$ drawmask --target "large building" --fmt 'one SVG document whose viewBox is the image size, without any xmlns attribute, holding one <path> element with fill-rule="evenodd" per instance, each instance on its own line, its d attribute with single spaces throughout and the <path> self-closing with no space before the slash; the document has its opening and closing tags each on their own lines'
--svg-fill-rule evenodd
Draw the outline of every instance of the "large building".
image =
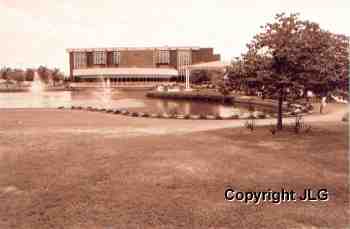
<svg viewBox="0 0 350 229">
<path fill-rule="evenodd" d="M 73 81 L 94 81 L 108 78 L 113 82 L 136 81 L 167 81 L 171 79 L 184 80 L 186 73 L 186 67 L 195 64 L 220 60 L 220 55 L 214 53 L 212 48 L 188 47 L 169 47 L 160 47 L 132 48 L 128 47 L 110 48 L 95 48 L 73 49 L 68 49 L 70 69 L 70 79 Z"/>
</svg>

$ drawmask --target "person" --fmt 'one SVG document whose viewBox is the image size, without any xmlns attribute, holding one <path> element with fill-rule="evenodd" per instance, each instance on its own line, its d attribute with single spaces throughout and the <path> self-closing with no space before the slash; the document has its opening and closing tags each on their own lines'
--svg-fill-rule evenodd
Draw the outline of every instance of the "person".
<svg viewBox="0 0 350 229">
<path fill-rule="evenodd" d="M 306 95 L 308 103 L 309 102 L 313 96 L 313 95 L 312 91 L 308 90 L 307 89 Z"/>
<path fill-rule="evenodd" d="M 323 96 L 321 100 L 320 109 L 320 114 L 323 114 L 324 109 L 326 105 L 326 98 L 328 97 L 324 96 Z"/>
</svg>

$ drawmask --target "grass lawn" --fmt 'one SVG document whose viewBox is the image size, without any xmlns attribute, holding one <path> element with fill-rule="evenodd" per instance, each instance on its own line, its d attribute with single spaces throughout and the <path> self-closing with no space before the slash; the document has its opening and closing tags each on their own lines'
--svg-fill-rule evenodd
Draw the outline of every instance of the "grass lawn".
<svg viewBox="0 0 350 229">
<path fill-rule="evenodd" d="M 146 131 L 142 134 L 133 134 L 130 128 L 147 130 L 155 120 L 133 121 L 137 119 L 95 113 L 62 111 L 35 111 L 17 112 L 9 110 L 0 112 L 0 228 L 66 228 L 70 229 L 83 228 L 249 228 L 347 228 L 349 215 L 349 200 L 348 125 L 339 121 L 314 124 L 310 133 L 297 135 L 285 132 L 273 136 L 267 128 L 259 127 L 254 133 L 242 128 L 231 128 L 205 131 L 181 133 L 177 132 L 150 134 Z M 301 192 L 306 188 L 326 188 L 329 192 L 329 202 L 291 202 L 278 205 L 266 201 L 258 205 L 224 201 L 224 191 L 228 186 L 243 191 L 259 191 L 289 189 Z M 173 120 L 179 124 L 187 121 Z"/>
</svg>

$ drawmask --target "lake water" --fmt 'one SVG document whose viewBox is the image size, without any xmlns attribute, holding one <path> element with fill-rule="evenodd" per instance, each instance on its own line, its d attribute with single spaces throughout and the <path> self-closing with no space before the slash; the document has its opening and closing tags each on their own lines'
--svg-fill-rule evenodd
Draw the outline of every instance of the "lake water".
<svg viewBox="0 0 350 229">
<path fill-rule="evenodd" d="M 218 114 L 224 117 L 237 113 L 248 112 L 247 108 L 241 107 L 234 107 L 233 105 L 229 105 L 196 101 L 172 100 L 156 99 L 146 98 L 146 91 L 138 90 L 114 89 L 109 90 L 89 89 L 84 90 L 76 91 L 50 91 L 34 93 L 30 92 L 0 93 L 0 108 L 56 108 L 60 106 L 68 107 L 73 106 L 89 106 L 101 108 L 123 108 L 132 111 L 137 111 L 155 113 L 170 113 L 175 112 L 179 114 L 196 114 L 214 115 Z"/>
</svg>

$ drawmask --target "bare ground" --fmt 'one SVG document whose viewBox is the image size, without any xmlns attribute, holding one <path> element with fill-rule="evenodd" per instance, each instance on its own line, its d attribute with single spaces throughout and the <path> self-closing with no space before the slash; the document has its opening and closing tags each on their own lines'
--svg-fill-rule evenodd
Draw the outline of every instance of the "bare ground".
<svg viewBox="0 0 350 229">
<path fill-rule="evenodd" d="M 348 124 L 340 122 L 339 111 L 330 109 L 330 114 L 322 116 L 311 116 L 305 119 L 312 124 L 312 131 L 308 134 L 297 135 L 285 132 L 274 136 L 263 126 L 252 133 L 242 128 L 219 128 L 243 126 L 241 121 L 202 121 L 145 119 L 79 111 L 35 110 L 8 109 L 0 111 L 0 228 L 107 228 L 305 228 L 348 228 L 349 202 Z M 282 188 L 301 192 L 305 188 L 327 188 L 330 194 L 329 202 L 293 202 L 277 205 L 267 202 L 256 205 L 224 201 L 224 191 L 228 186 L 243 191 L 265 191 L 269 189 L 278 191 Z M 265 125 L 272 120 L 260 122 Z"/>
</svg>

